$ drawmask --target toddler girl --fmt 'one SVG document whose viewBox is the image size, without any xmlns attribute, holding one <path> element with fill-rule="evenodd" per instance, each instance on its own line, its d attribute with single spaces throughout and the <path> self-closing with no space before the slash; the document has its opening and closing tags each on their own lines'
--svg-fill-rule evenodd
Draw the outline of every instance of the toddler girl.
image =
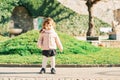
<svg viewBox="0 0 120 80">
<path fill-rule="evenodd" d="M 59 38 L 57 34 L 54 29 L 55 25 L 55 23 L 52 18 L 46 18 L 43 23 L 42 29 L 40 31 L 40 35 L 37 43 L 38 47 L 42 49 L 42 53 L 43 57 L 42 62 L 42 67 L 40 71 L 41 75 L 42 74 L 46 72 L 46 67 L 48 58 L 50 58 L 51 64 L 51 73 L 54 74 L 56 73 L 55 68 L 55 58 L 57 46 L 61 52 L 63 51 L 63 47 Z"/>
</svg>

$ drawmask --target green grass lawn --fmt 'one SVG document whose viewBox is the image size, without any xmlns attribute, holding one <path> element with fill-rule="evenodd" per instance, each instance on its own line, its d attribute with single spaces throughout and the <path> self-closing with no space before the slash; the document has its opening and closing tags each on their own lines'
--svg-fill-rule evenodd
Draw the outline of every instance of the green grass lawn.
<svg viewBox="0 0 120 80">
<path fill-rule="evenodd" d="M 104 49 L 98 52 L 89 54 L 70 54 L 72 53 L 68 54 L 70 53 L 66 54 L 60 54 L 60 53 L 56 55 L 56 64 L 120 64 L 120 50 L 116 48 L 117 49 L 113 48 L 106 48 L 108 49 Z M 8 63 L 13 64 L 41 64 L 42 58 L 41 53 L 40 55 L 34 54 L 33 55 L 21 56 L 17 54 L 13 54 L 15 55 L 0 55 L 0 63 L 5 64 L 7 63 L 8 65 Z"/>
<path fill-rule="evenodd" d="M 80 41 L 73 37 L 63 33 L 58 32 L 58 34 L 60 38 L 64 48 L 64 51 L 61 53 L 60 54 L 58 49 L 57 51 L 56 60 L 56 64 L 120 64 L 120 49 L 118 48 L 112 48 L 98 47 L 94 46 L 89 43 L 85 41 Z M 5 38 L 5 41 L 2 37 L 1 39 L 2 39 L 0 43 L 0 63 L 3 64 L 37 64 L 41 64 L 42 59 L 41 50 L 37 48 L 36 43 L 37 43 L 38 35 L 39 35 L 38 31 L 34 30 L 30 31 L 28 31 L 28 32 L 16 37 L 8 39 Z"/>
</svg>

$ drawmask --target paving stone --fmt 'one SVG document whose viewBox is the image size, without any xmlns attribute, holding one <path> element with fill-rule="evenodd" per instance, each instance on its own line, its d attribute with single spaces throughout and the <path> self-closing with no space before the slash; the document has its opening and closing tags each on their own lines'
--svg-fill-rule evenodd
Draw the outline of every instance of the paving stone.
<svg viewBox="0 0 120 80">
<path fill-rule="evenodd" d="M 85 68 L 81 67 L 83 68 L 56 68 L 57 73 L 55 74 L 50 74 L 50 68 L 48 68 L 46 69 L 47 73 L 45 74 L 38 74 L 38 73 L 40 69 L 41 68 L 35 67 L 0 67 L 0 80 L 120 80 L 120 67 L 99 67 Z"/>
<path fill-rule="evenodd" d="M 0 78 L 0 80 L 3 80 L 3 78 Z"/>
<path fill-rule="evenodd" d="M 1 79 L 3 80 L 9 80 L 11 79 L 7 77 L 5 78 L 5 77 Z"/>
<path fill-rule="evenodd" d="M 84 79 L 86 78 L 74 78 L 70 77 L 64 78 L 28 78 L 16 77 L 18 78 L 12 77 L 0 77 L 0 80 L 120 80 L 120 79 L 117 79 L 113 78 L 115 79 L 111 79 L 107 78 L 109 79 L 105 78 L 98 78 L 94 79 L 90 78 Z"/>
</svg>

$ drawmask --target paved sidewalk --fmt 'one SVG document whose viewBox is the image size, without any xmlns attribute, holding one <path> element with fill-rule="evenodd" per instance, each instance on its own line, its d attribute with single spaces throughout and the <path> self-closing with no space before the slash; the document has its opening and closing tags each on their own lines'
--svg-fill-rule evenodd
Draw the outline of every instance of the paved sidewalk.
<svg viewBox="0 0 120 80">
<path fill-rule="evenodd" d="M 120 67 L 97 67 L 81 68 L 56 68 L 57 73 L 55 74 L 50 74 L 50 68 L 47 68 L 47 73 L 45 74 L 39 74 L 39 72 L 40 68 L 38 67 L 0 67 L 0 80 L 120 80 Z"/>
</svg>

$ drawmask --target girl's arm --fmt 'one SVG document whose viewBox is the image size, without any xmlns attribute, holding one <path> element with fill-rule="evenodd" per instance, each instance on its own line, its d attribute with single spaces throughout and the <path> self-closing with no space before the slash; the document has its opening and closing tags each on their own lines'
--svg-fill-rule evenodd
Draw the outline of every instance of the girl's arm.
<svg viewBox="0 0 120 80">
<path fill-rule="evenodd" d="M 61 42 L 58 36 L 59 35 L 57 35 L 55 40 L 57 45 L 57 46 L 61 52 L 63 51 L 63 47 Z"/>
<path fill-rule="evenodd" d="M 41 48 L 43 42 L 43 38 L 42 34 L 41 34 L 38 39 L 37 43 L 37 47 L 40 48 Z"/>
</svg>

